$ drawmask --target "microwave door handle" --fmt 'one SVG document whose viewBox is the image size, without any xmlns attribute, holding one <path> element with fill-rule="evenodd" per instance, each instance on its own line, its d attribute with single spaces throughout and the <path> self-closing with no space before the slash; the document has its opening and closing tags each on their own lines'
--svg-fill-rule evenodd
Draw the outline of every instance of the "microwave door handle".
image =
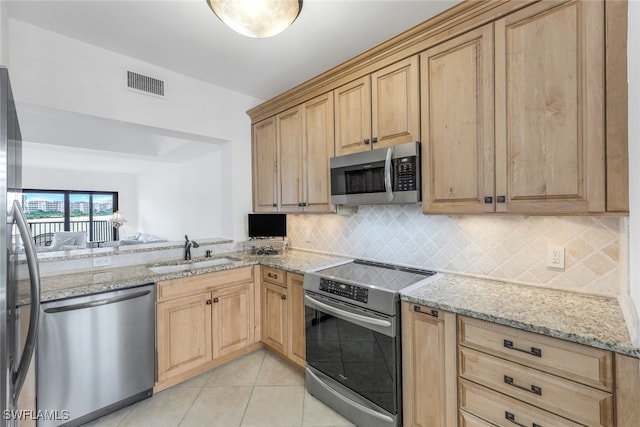
<svg viewBox="0 0 640 427">
<path fill-rule="evenodd" d="M 385 184 L 385 188 L 387 196 L 387 199 L 390 203 L 394 198 L 391 176 L 393 149 L 391 146 L 387 150 L 385 161 L 385 178 L 384 176 Z"/>
</svg>

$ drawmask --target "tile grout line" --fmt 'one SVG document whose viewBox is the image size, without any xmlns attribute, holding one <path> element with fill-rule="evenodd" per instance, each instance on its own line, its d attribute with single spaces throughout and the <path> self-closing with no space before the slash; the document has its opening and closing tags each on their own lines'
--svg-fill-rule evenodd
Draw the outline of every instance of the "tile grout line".
<svg viewBox="0 0 640 427">
<path fill-rule="evenodd" d="M 200 385 L 200 389 L 196 395 L 180 420 L 177 425 L 177 427 L 180 427 L 184 421 L 188 414 L 191 409 L 192 409 L 195 402 L 198 398 L 202 392 L 206 383 L 206 380 L 205 382 L 201 387 Z"/>
<path fill-rule="evenodd" d="M 245 405 L 245 407 L 240 420 L 238 427 L 241 427 L 244 421 L 249 404 L 254 394 L 257 382 L 263 367 L 266 356 L 266 351 L 263 351 L 263 354 L 259 369 L 258 370 L 257 374 L 253 382 L 250 395 Z"/>
</svg>

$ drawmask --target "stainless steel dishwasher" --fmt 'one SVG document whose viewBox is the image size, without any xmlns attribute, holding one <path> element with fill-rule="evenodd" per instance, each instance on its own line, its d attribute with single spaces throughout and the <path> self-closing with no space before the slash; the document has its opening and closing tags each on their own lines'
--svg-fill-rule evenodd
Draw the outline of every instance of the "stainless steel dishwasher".
<svg viewBox="0 0 640 427">
<path fill-rule="evenodd" d="M 137 401 L 151 396 L 155 378 L 155 284 L 81 297 L 64 299 L 42 304 L 42 312 L 37 349 L 37 408 L 42 417 L 38 417 L 38 426 L 74 426 L 82 424 Z"/>
</svg>

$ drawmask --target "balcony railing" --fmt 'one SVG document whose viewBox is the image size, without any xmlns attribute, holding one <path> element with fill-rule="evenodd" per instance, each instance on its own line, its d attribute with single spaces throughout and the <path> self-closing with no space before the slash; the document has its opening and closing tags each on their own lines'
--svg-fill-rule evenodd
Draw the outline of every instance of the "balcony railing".
<svg viewBox="0 0 640 427">
<path fill-rule="evenodd" d="M 74 221 L 70 222 L 70 231 L 74 232 L 81 231 L 86 232 L 88 240 L 95 242 L 113 241 L 113 228 L 109 221 L 101 220 L 94 220 L 92 229 L 93 233 L 90 234 L 91 221 Z M 49 221 L 35 222 L 29 222 L 31 233 L 37 244 L 45 244 L 38 240 L 47 240 L 38 236 L 46 236 L 52 238 L 54 233 L 60 231 L 64 231 L 64 221 Z"/>
</svg>

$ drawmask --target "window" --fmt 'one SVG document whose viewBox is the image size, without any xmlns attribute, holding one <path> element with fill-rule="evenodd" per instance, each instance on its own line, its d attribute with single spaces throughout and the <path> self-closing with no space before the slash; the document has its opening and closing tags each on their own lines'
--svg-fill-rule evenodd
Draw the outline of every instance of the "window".
<svg viewBox="0 0 640 427">
<path fill-rule="evenodd" d="M 56 231 L 85 231 L 89 242 L 100 242 L 117 240 L 116 230 L 109 221 L 111 214 L 118 209 L 118 192 L 110 192 L 79 191 L 67 190 L 39 190 L 30 189 L 23 190 L 22 203 L 24 212 L 37 245 L 47 246 L 51 241 Z"/>
</svg>

